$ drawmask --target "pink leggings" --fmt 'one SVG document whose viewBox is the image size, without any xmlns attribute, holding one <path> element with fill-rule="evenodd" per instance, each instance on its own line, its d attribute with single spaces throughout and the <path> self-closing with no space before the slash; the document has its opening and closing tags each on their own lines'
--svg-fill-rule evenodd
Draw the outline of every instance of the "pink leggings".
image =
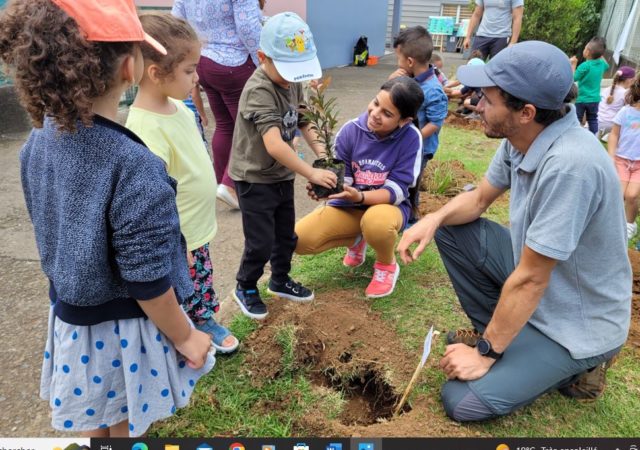
<svg viewBox="0 0 640 450">
<path fill-rule="evenodd" d="M 228 176 L 228 166 L 232 143 L 233 134 L 240 96 L 245 84 L 256 68 L 250 57 L 241 66 L 233 67 L 221 65 L 206 57 L 202 56 L 197 67 L 199 82 L 206 94 L 215 119 L 215 130 L 211 142 L 214 161 L 214 170 L 218 184 L 222 184 L 235 189 L 234 183 Z"/>
</svg>

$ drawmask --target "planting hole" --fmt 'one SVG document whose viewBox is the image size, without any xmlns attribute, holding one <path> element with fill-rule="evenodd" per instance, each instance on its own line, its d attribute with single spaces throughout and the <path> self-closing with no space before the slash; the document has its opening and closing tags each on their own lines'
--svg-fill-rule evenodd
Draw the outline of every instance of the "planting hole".
<svg viewBox="0 0 640 450">
<path fill-rule="evenodd" d="M 345 425 L 370 425 L 390 419 L 393 415 L 394 409 L 400 398 L 393 386 L 389 384 L 382 373 L 376 368 L 369 366 L 355 368 L 355 372 L 339 374 L 333 366 L 322 371 L 324 378 L 320 380 L 322 384 L 342 393 L 346 401 L 339 420 Z M 411 410 L 410 405 L 404 404 L 403 413 Z"/>
</svg>

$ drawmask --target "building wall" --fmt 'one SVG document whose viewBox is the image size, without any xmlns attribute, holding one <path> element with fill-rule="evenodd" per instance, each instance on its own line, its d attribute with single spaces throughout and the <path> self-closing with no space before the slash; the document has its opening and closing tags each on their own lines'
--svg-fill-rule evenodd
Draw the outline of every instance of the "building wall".
<svg viewBox="0 0 640 450">
<path fill-rule="evenodd" d="M 314 35 L 318 51 L 318 56 L 323 68 L 333 67 L 350 64 L 353 56 L 353 48 L 361 34 L 367 36 L 370 54 L 375 55 L 384 55 L 388 0 L 314 0 L 307 0 L 307 21 Z"/>
<path fill-rule="evenodd" d="M 439 16 L 441 13 L 442 4 L 453 4 L 468 5 L 470 0 L 402 0 L 402 10 L 400 24 L 408 27 L 420 25 L 426 28 L 428 24 L 428 16 Z M 387 31 L 387 42 L 390 47 L 392 39 L 391 33 L 393 10 L 395 0 L 389 0 L 388 10 Z"/>
<path fill-rule="evenodd" d="M 327 68 L 350 64 L 353 56 L 353 48 L 360 35 L 367 35 L 371 55 L 383 55 L 385 48 L 388 2 L 394 0 L 267 0 L 264 14 L 270 16 L 285 11 L 291 11 L 295 12 L 307 21 L 313 33 L 318 52 L 318 56 L 323 68 Z M 170 8 L 174 0 L 135 0 L 137 6 L 143 8 Z"/>
</svg>

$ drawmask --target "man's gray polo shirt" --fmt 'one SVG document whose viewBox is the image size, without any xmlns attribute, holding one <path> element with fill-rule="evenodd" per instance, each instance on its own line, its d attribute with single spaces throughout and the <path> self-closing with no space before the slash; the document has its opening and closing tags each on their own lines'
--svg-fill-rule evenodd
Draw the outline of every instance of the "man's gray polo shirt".
<svg viewBox="0 0 640 450">
<path fill-rule="evenodd" d="M 627 253 L 626 225 L 620 184 L 612 161 L 593 134 L 580 127 L 572 105 L 572 111 L 546 128 L 535 140 L 525 155 L 520 153 L 505 139 L 500 146 L 485 176 L 491 185 L 499 189 L 510 188 L 510 226 L 515 265 L 519 263 L 524 245 L 539 253 L 558 261 L 546 290 L 529 323 L 569 350 L 573 358 L 580 359 L 598 355 L 622 345 L 627 337 L 630 321 L 632 275 Z"/>
<path fill-rule="evenodd" d="M 477 31 L 477 36 L 497 38 L 500 37 L 510 37 L 512 34 L 512 10 L 517 7 L 524 6 L 524 0 L 476 0 L 476 4 L 484 8 L 482 19 Z"/>
</svg>

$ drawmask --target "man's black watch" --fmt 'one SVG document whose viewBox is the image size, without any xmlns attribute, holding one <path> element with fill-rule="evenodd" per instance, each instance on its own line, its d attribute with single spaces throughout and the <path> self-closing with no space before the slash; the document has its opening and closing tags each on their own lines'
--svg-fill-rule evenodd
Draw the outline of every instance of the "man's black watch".
<svg viewBox="0 0 640 450">
<path fill-rule="evenodd" d="M 503 353 L 499 353 L 493 350 L 492 346 L 489 340 L 483 337 L 478 340 L 476 347 L 480 355 L 492 358 L 498 361 L 503 355 Z"/>
</svg>

